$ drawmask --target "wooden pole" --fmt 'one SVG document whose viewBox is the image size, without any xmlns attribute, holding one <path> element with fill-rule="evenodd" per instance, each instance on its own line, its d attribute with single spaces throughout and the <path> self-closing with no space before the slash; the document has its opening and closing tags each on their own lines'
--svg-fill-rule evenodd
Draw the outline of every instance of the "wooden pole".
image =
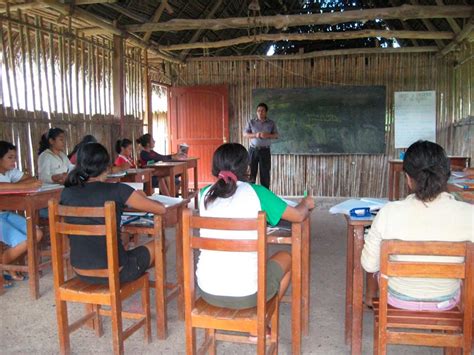
<svg viewBox="0 0 474 355">
<path fill-rule="evenodd" d="M 125 132 L 124 121 L 124 47 L 123 40 L 119 35 L 114 35 L 113 40 L 113 93 L 114 113 L 114 117 L 116 120 L 120 120 L 120 135 L 123 136 Z"/>
<path fill-rule="evenodd" d="M 153 136 L 153 123 L 152 100 L 152 87 L 151 80 L 149 75 L 148 62 L 148 54 L 145 50 L 145 62 L 146 64 L 144 68 L 144 78 L 145 88 L 144 92 L 145 102 L 145 117 L 147 124 L 148 128 L 148 132 Z"/>
<path fill-rule="evenodd" d="M 360 31 L 333 32 L 298 34 L 264 34 L 253 36 L 246 36 L 225 40 L 213 42 L 197 42 L 189 41 L 186 43 L 171 45 L 160 45 L 159 48 L 165 51 L 174 51 L 201 48 L 218 48 L 250 43 L 266 41 L 274 42 L 279 41 L 310 41 L 333 40 L 342 40 L 373 37 L 405 39 L 453 39 L 455 35 L 451 32 L 410 31 L 398 31 L 376 30 L 362 30 Z"/>
<path fill-rule="evenodd" d="M 474 16 L 472 17 L 471 17 L 469 21 L 464 27 L 461 32 L 459 32 L 456 36 L 453 41 L 443 48 L 441 50 L 439 56 L 444 56 L 457 47 L 462 41 L 468 37 L 473 30 L 474 28 Z"/>
<path fill-rule="evenodd" d="M 255 18 L 255 21 L 249 21 L 249 18 L 199 19 L 176 19 L 160 23 L 155 23 L 151 22 L 143 24 L 125 26 L 125 29 L 130 32 L 165 31 L 174 31 L 208 29 L 213 31 L 225 29 L 237 28 L 241 28 L 245 29 L 259 27 L 270 27 L 281 29 L 297 26 L 312 25 L 332 25 L 340 23 L 358 21 L 364 22 L 377 19 L 389 20 L 396 19 L 419 19 L 442 18 L 470 18 L 472 11 L 472 6 L 464 6 L 452 5 L 440 7 L 441 6 L 425 6 L 403 5 L 399 7 L 378 8 L 328 13 L 297 15 L 287 15 L 265 16 Z"/>
</svg>

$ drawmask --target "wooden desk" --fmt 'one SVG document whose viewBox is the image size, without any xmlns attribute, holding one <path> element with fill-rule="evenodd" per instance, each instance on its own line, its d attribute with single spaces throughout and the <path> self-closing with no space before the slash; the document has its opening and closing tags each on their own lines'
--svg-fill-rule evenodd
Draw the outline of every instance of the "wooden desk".
<svg viewBox="0 0 474 355">
<path fill-rule="evenodd" d="M 126 225 L 121 228 L 122 232 L 133 234 L 145 234 L 152 235 L 154 239 L 155 257 L 155 281 L 150 281 L 150 285 L 155 288 L 156 315 L 157 335 L 159 339 L 166 339 L 167 335 L 167 303 L 177 296 L 178 316 L 180 320 L 184 320 L 184 299 L 183 295 L 184 287 L 183 262 L 182 231 L 182 210 L 190 202 L 185 199 L 180 203 L 166 208 L 166 212 L 164 216 L 154 215 L 153 226 L 133 224 Z M 170 284 L 166 283 L 166 258 L 165 235 L 164 228 L 173 226 L 176 228 L 175 246 L 176 252 L 176 283 Z"/>
<path fill-rule="evenodd" d="M 27 258 L 28 266 L 8 265 L 0 264 L 0 270 L 10 270 L 14 269 L 24 272 L 28 272 L 29 280 L 30 295 L 34 299 L 39 299 L 39 276 L 38 272 L 41 267 L 46 265 L 39 265 L 36 240 L 36 227 L 38 224 L 38 210 L 48 207 L 48 200 L 52 198 L 60 199 L 62 188 L 60 188 L 42 191 L 10 194 L 0 194 L 0 211 L 25 211 L 27 226 Z"/>
<path fill-rule="evenodd" d="M 146 195 L 150 196 L 153 194 L 152 177 L 154 169 L 148 169 L 130 169 L 126 171 L 128 174 L 121 178 L 120 179 L 121 182 L 127 182 L 144 183 L 144 191 Z"/>
<path fill-rule="evenodd" d="M 387 162 L 389 163 L 388 179 L 388 199 L 391 201 L 400 199 L 400 175 L 403 171 L 403 160 L 397 159 L 391 159 Z M 470 167 L 470 157 L 453 156 L 449 156 L 451 170 L 455 171 L 458 170 L 462 170 L 466 167 Z"/>
<path fill-rule="evenodd" d="M 363 299 L 364 284 L 363 286 L 363 270 L 361 264 L 361 255 L 364 244 L 364 228 L 371 225 L 373 218 L 369 219 L 353 219 L 349 216 L 345 216 L 347 224 L 347 252 L 346 275 L 346 293 L 345 316 L 345 340 L 346 344 L 350 344 L 352 355 L 360 355 L 362 351 Z"/>
<path fill-rule="evenodd" d="M 198 209 L 198 194 L 199 190 L 198 181 L 198 166 L 197 162 L 199 158 L 193 157 L 187 157 L 189 158 L 185 158 L 175 161 L 178 162 L 185 162 L 187 165 L 187 169 L 193 169 L 193 178 L 194 182 L 193 187 L 194 190 L 190 195 L 188 191 L 188 195 L 189 199 L 193 199 L 193 197 L 195 201 L 194 206 L 195 204 L 195 209 Z M 189 175 L 188 177 L 188 184 L 189 182 Z M 186 187 L 188 188 L 187 184 Z"/>
<path fill-rule="evenodd" d="M 152 165 L 147 165 L 147 168 L 154 169 L 153 175 L 161 178 L 168 177 L 170 178 L 169 191 L 171 196 L 174 197 L 176 196 L 176 190 L 175 179 L 174 179 L 177 175 L 181 175 L 182 197 L 187 200 L 188 196 L 188 189 L 183 187 L 188 186 L 187 169 L 187 162 L 171 162 L 162 162 L 156 163 Z"/>
<path fill-rule="evenodd" d="M 311 239 L 310 224 L 310 216 L 306 220 L 301 223 L 292 223 L 292 228 L 291 232 L 279 230 L 268 235 L 267 238 L 268 243 L 277 244 L 287 244 L 291 245 L 292 264 L 292 273 L 291 277 L 292 293 L 291 298 L 284 297 L 284 301 L 291 301 L 292 325 L 292 354 L 301 354 L 301 334 L 308 336 L 309 332 L 310 282 L 310 243 Z"/>
</svg>

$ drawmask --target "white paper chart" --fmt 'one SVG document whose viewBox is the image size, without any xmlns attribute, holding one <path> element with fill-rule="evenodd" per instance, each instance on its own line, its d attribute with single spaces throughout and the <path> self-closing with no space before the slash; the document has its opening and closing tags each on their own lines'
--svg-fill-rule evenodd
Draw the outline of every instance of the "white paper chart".
<svg viewBox="0 0 474 355">
<path fill-rule="evenodd" d="M 395 148 L 406 148 L 418 140 L 426 140 L 436 142 L 436 91 L 408 91 L 406 92 L 395 92 L 394 96 L 395 112 Z"/>
</svg>

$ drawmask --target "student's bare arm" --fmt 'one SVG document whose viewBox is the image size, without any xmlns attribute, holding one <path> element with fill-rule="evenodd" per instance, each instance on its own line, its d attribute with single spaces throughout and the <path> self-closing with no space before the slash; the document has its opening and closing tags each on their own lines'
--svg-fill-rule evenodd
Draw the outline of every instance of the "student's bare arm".
<svg viewBox="0 0 474 355">
<path fill-rule="evenodd" d="M 315 206 L 314 200 L 309 196 L 302 199 L 296 207 L 288 206 L 285 210 L 282 216 L 282 219 L 292 222 L 301 222 L 307 218 L 310 212 Z"/>
<path fill-rule="evenodd" d="M 152 200 L 148 198 L 140 191 L 134 191 L 130 196 L 126 202 L 128 206 L 140 211 L 153 213 L 154 214 L 164 214 L 166 210 L 164 206 L 160 203 Z"/>
</svg>

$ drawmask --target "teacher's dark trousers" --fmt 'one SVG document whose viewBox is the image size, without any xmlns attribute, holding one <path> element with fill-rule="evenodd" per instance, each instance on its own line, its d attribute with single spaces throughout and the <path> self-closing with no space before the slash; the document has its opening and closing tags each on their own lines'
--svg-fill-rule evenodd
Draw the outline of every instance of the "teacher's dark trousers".
<svg viewBox="0 0 474 355">
<path fill-rule="evenodd" d="M 259 148 L 255 147 L 250 147 L 249 150 L 250 172 L 250 182 L 255 183 L 258 169 L 260 172 L 260 184 L 265 187 L 269 189 L 270 185 L 271 154 L 269 147 L 263 147 Z"/>
</svg>

